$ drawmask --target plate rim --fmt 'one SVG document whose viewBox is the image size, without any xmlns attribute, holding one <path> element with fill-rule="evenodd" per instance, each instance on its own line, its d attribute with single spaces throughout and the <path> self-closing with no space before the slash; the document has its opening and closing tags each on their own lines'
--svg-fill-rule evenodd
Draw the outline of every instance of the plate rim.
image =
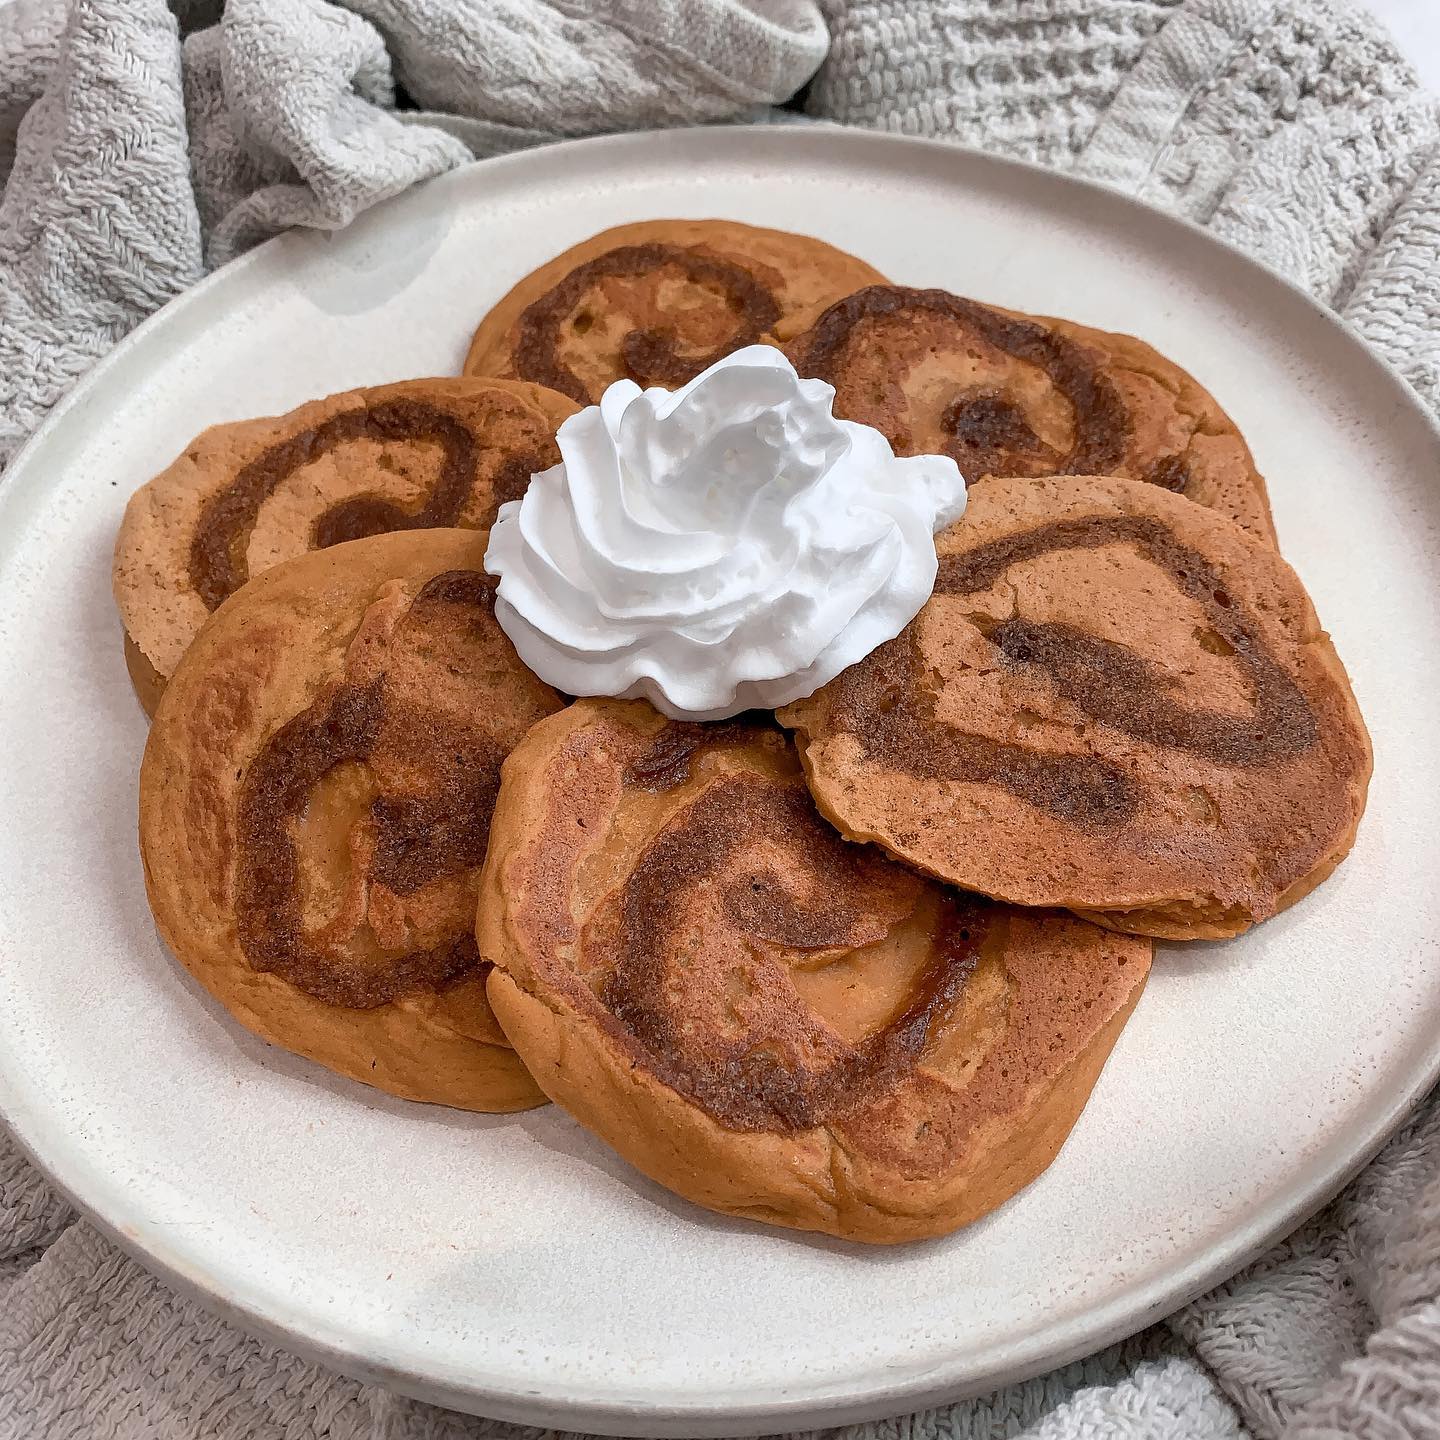
<svg viewBox="0 0 1440 1440">
<path fill-rule="evenodd" d="M 587 1395 L 579 1387 L 546 1383 L 546 1394 L 519 1384 L 478 1383 L 437 1366 L 427 1372 L 383 1360 L 338 1326 L 301 1331 L 275 1313 L 273 1284 L 244 1297 L 225 1279 L 168 1252 L 152 1229 L 128 1231 L 123 1219 L 82 1196 L 45 1157 L 25 1121 L 31 1118 L 0 1060 L 0 1116 L 21 1153 L 72 1206 L 142 1267 L 247 1331 L 347 1375 L 434 1403 L 511 1422 L 623 1435 L 737 1435 L 875 1420 L 962 1399 L 1051 1370 L 1151 1325 L 1239 1271 L 1330 1201 L 1374 1157 L 1440 1078 L 1439 1033 L 1407 1084 L 1380 1110 L 1363 1141 L 1314 1177 L 1298 1180 L 1289 1193 L 1189 1262 L 1019 1341 L 998 1341 L 987 1364 L 932 1365 L 894 1380 L 748 1389 L 744 1403 L 718 1404 L 709 1396 L 679 1405 Z M 592 151 L 597 169 L 660 146 L 697 150 L 696 162 L 770 158 L 746 154 L 748 146 L 817 146 L 843 167 L 857 150 L 918 150 L 1065 194 L 1103 195 L 1111 208 L 1186 232 L 1300 302 L 1354 356 L 1360 356 L 1414 420 L 1421 421 L 1440 456 L 1440 421 L 1396 368 L 1345 321 L 1287 276 L 1186 217 L 1169 213 L 1107 183 L 941 140 L 826 124 L 753 124 L 634 131 L 562 141 L 472 162 L 435 176 L 363 211 L 357 219 L 471 182 L 475 172 L 521 171 L 542 158 Z M 12 483 L 99 385 L 156 331 L 263 263 L 298 232 L 278 234 L 211 273 L 151 314 L 105 354 L 53 408 L 0 475 L 0 520 L 23 503 Z M 0 541 L 0 568 L 6 568 L 14 546 Z"/>
</svg>

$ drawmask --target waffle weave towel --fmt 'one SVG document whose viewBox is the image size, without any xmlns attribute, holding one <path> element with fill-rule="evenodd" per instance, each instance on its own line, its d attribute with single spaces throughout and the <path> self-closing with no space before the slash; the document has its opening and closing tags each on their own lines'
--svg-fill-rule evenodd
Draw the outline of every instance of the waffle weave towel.
<svg viewBox="0 0 1440 1440">
<path fill-rule="evenodd" d="M 1332 303 L 1435 405 L 1440 407 L 1440 115 L 1374 21 L 1337 0 L 238 0 L 109 0 L 10 0 L 0 25 L 0 464 L 89 366 L 132 327 L 215 265 L 287 225 L 333 227 L 414 182 L 469 160 L 562 137 L 623 128 L 802 117 L 948 138 L 1096 177 L 1213 228 Z M 1143 1335 L 1055 1373 L 973 1402 L 844 1432 L 858 1440 L 976 1440 L 980 1437 L 1106 1440 L 1440 1440 L 1440 1113 L 1433 1099 L 1340 1199 L 1251 1269 Z M 70 1211 L 0 1135 L 0 1440 L 436 1440 L 539 1434 L 436 1410 L 327 1372 L 250 1337 L 170 1291 Z"/>
</svg>

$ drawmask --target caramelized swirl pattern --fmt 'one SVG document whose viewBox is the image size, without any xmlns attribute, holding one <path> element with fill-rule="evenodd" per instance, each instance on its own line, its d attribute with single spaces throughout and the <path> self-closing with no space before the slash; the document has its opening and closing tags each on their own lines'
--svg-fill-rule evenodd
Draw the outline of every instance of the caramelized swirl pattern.
<svg viewBox="0 0 1440 1440">
<path fill-rule="evenodd" d="M 252 968 L 273 973 L 332 1005 L 369 1009 L 415 991 L 442 989 L 477 969 L 480 962 L 473 935 L 473 871 L 483 862 L 502 761 L 510 746 L 478 715 L 459 712 L 442 700 L 447 675 L 484 672 L 500 632 L 493 619 L 494 581 L 474 571 L 449 571 L 429 579 L 383 642 L 383 659 L 363 645 L 344 678 L 268 737 L 245 774 L 238 805 L 236 922 L 241 947 Z M 343 924 L 307 925 L 298 827 L 322 782 L 345 766 L 363 767 L 372 799 L 343 842 L 351 859 Z M 425 943 L 417 936 L 439 929 L 444 934 Z"/>
<path fill-rule="evenodd" d="M 551 387 L 582 404 L 597 402 L 600 396 L 561 357 L 561 332 L 586 296 L 606 279 L 660 279 L 670 273 L 714 295 L 714 302 L 730 313 L 733 323 L 725 340 L 705 351 L 683 349 L 673 321 L 662 319 L 650 328 L 635 327 L 625 332 L 619 346 L 624 372 L 639 384 L 678 387 L 733 350 L 755 342 L 775 324 L 781 312 L 775 295 L 754 271 L 730 260 L 681 246 L 653 243 L 617 247 L 580 265 L 522 311 L 510 358 L 519 377 Z"/>
<path fill-rule="evenodd" d="M 486 470 L 494 497 L 481 528 L 489 524 L 499 504 L 522 495 L 532 473 L 559 460 L 552 435 L 531 420 L 527 409 L 515 402 L 514 417 L 526 438 L 486 465 L 491 449 L 458 414 L 417 398 L 398 397 L 348 409 L 272 445 L 239 468 L 228 484 L 208 500 L 192 535 L 189 551 L 189 581 L 208 609 L 214 610 L 248 578 L 246 547 L 264 503 L 301 467 L 356 440 L 438 445 L 443 456 L 438 476 L 420 507 L 411 511 L 382 496 L 362 493 L 336 501 L 314 518 L 311 530 L 311 549 L 391 531 L 457 525 Z"/>
<path fill-rule="evenodd" d="M 916 321 L 940 321 L 949 337 L 961 342 L 970 335 L 1005 355 L 1038 369 L 1068 402 L 1073 416 L 1073 437 L 1067 449 L 1048 443 L 1034 431 L 1023 407 L 1005 390 L 986 384 L 963 387 L 947 402 L 940 424 L 944 435 L 943 452 L 952 456 L 966 476 L 1111 473 L 1124 457 L 1132 426 L 1122 395 L 1088 350 L 1052 329 L 937 289 L 870 286 L 832 305 L 795 345 L 795 365 L 801 374 L 826 380 L 837 388 L 837 413 L 881 429 L 899 453 L 914 453 L 922 442 L 904 402 L 905 376 L 892 374 L 867 396 L 846 375 L 856 328 L 867 322 L 906 326 L 911 334 Z"/>
<path fill-rule="evenodd" d="M 1319 726 L 1307 698 L 1262 642 L 1255 624 L 1228 595 L 1216 570 L 1197 551 L 1179 541 L 1160 521 L 1144 516 L 1093 516 L 1056 522 L 940 559 L 935 596 L 961 596 L 989 589 L 1011 566 L 1054 552 L 1129 543 L 1167 573 L 1179 591 L 1197 602 L 1252 687 L 1252 711 L 1244 716 L 1181 705 L 1168 691 L 1168 682 L 1152 665 L 1125 647 L 1065 624 L 1012 619 L 987 627 L 987 636 L 1008 667 L 1037 667 L 1048 674 L 1056 694 L 1087 717 L 1149 744 L 1193 753 L 1217 765 L 1246 768 L 1292 760 L 1316 746 Z M 1098 757 L 1041 751 L 968 732 L 938 721 L 925 706 L 909 635 L 900 636 L 834 682 L 831 716 L 836 729 L 856 735 L 868 759 L 911 777 L 998 784 L 1018 798 L 1076 826 L 1098 828 L 1131 822 L 1143 798 L 1124 768 Z"/>
<path fill-rule="evenodd" d="M 783 709 L 778 718 L 799 735 L 810 783 L 827 818 L 948 882 L 1020 904 L 1067 907 L 1119 930 L 1178 938 L 1230 936 L 1296 902 L 1329 874 L 1353 843 L 1370 776 L 1370 745 L 1343 668 L 1294 573 L 1266 543 L 1228 519 L 1141 482 L 1111 476 L 987 479 L 973 488 L 965 521 L 940 535 L 936 592 L 907 630 L 811 697 Z"/>
<path fill-rule="evenodd" d="M 1067 321 L 1014 315 L 938 289 L 869 286 L 835 303 L 786 347 L 800 373 L 820 377 L 836 386 L 836 414 L 880 428 L 899 454 L 947 453 L 968 478 L 1106 474 L 1147 482 L 1224 513 L 1272 544 L 1275 531 L 1263 480 L 1232 421 L 1192 376 L 1134 337 L 1099 332 Z"/>
<path fill-rule="evenodd" d="M 478 909 L 481 951 L 495 962 L 486 991 L 511 1043 L 554 1099 L 649 1175 L 711 1209 L 863 1239 L 893 1241 L 943 1233 L 1001 1203 L 1048 1164 L 1076 1116 L 1146 976 L 1150 945 L 1051 911 L 1022 911 L 951 891 L 836 833 L 817 813 L 794 749 L 772 723 L 743 720 L 720 726 L 667 724 L 646 704 L 581 700 L 532 729 L 507 762 Z"/>
<path fill-rule="evenodd" d="M 597 402 L 609 384 L 628 378 L 642 385 L 680 386 L 731 351 L 770 337 L 786 338 L 828 304 L 884 277 L 865 262 L 816 238 L 716 219 L 654 219 L 614 227 L 575 244 L 523 277 L 479 320 L 464 365 L 466 375 L 534 378 L 583 405 Z"/>
<path fill-rule="evenodd" d="M 732 1131 L 795 1131 L 835 1121 L 895 1089 L 910 1075 L 974 969 L 986 923 L 982 903 L 953 897 L 940 902 L 929 944 L 929 958 L 887 1022 L 857 1041 L 847 1041 L 804 1004 L 796 990 L 791 969 L 873 944 L 910 917 L 924 898 L 925 886 L 878 855 L 851 847 L 819 819 L 803 787 L 777 785 L 752 776 L 735 776 L 712 784 L 661 831 L 639 857 L 619 899 L 619 927 L 594 926 L 586 936 L 587 964 L 607 975 L 598 995 L 611 1022 L 652 1072 Z M 677 971 L 694 917 L 686 898 L 712 886 L 719 902 L 701 954 Z"/>
</svg>

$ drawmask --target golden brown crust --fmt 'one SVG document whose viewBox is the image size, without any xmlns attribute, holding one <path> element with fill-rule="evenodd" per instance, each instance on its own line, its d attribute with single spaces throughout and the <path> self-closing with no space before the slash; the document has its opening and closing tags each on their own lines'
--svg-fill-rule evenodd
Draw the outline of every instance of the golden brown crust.
<svg viewBox="0 0 1440 1440">
<path fill-rule="evenodd" d="M 481 1110 L 519 1110 L 542 1100 L 489 1010 L 473 928 L 475 899 L 501 759 L 532 721 L 559 707 L 558 697 L 524 669 L 492 616 L 493 583 L 481 573 L 487 536 L 470 530 L 400 532 L 345 544 L 272 567 L 224 604 L 197 637 L 172 678 L 156 712 L 140 776 L 140 842 L 149 897 L 161 934 L 189 970 L 250 1030 L 330 1068 L 398 1095 Z"/>
<path fill-rule="evenodd" d="M 792 747 L 773 726 L 739 722 L 707 727 L 668 723 L 643 702 L 583 701 L 537 724 L 506 762 L 478 908 L 479 949 L 494 965 L 487 986 L 500 1022 L 545 1091 L 650 1177 L 709 1209 L 884 1244 L 946 1233 L 1002 1203 L 1050 1163 L 1081 1109 L 1149 971 L 1149 941 L 1110 933 L 1064 915 L 1014 909 L 955 894 L 840 838 L 814 814 Z"/>
<path fill-rule="evenodd" d="M 215 426 L 199 435 L 173 463 L 131 497 L 117 540 L 113 576 L 115 598 L 128 635 L 162 685 L 209 614 L 246 579 L 280 561 L 348 539 L 394 530 L 443 527 L 488 529 L 499 503 L 522 493 L 531 472 L 558 462 L 554 431 L 577 408 L 562 395 L 520 382 L 449 377 L 408 381 L 338 394 L 308 403 L 284 415 Z"/>
<path fill-rule="evenodd" d="M 1186 372 L 1134 337 L 1097 331 L 1068 321 L 1007 311 L 942 291 L 879 285 L 862 290 L 807 318 L 806 327 L 784 346 L 798 371 L 836 386 L 836 414 L 880 428 L 900 454 L 951 454 L 966 477 L 1112 474 L 1150 482 L 1216 509 L 1273 543 L 1275 536 L 1266 489 L 1240 433 L 1211 395 Z"/>
<path fill-rule="evenodd" d="M 1111 478 L 988 479 L 973 487 L 967 515 L 937 539 L 940 564 L 935 593 L 908 630 L 811 697 L 779 712 L 795 731 L 818 805 L 850 838 L 876 841 L 923 870 L 959 885 L 1021 904 L 1064 905 L 1114 928 L 1174 938 L 1229 936 L 1277 912 L 1315 886 L 1350 848 L 1364 804 L 1371 764 L 1368 736 L 1342 667 L 1297 577 L 1272 549 L 1213 511 L 1141 482 Z"/>
<path fill-rule="evenodd" d="M 464 367 L 466 374 L 523 377 L 550 386 L 582 404 L 596 403 L 607 385 L 627 376 L 645 385 L 679 386 L 726 353 L 766 337 L 791 335 L 796 319 L 863 286 L 885 281 L 873 267 L 815 238 L 720 220 L 660 220 L 615 227 L 576 245 L 524 278 L 489 312 L 476 331 Z"/>
</svg>

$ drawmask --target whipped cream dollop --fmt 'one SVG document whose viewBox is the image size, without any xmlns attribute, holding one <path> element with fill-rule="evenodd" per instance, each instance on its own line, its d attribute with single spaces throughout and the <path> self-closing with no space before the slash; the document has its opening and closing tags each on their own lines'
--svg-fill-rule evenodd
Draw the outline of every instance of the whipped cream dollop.
<svg viewBox="0 0 1440 1440">
<path fill-rule="evenodd" d="M 723 358 L 676 392 L 617 381 L 599 402 L 565 421 L 557 434 L 562 463 L 535 476 L 523 498 L 500 507 L 485 562 L 499 578 L 495 614 L 523 661 L 543 680 L 574 696 L 645 697 L 671 718 L 709 720 L 802 699 L 906 627 L 932 592 L 937 566 L 933 534 L 963 514 L 967 488 L 953 459 L 931 455 L 898 459 L 880 431 L 832 416 L 833 388 L 820 380 L 802 379 L 778 349 L 756 344 Z"/>
</svg>

